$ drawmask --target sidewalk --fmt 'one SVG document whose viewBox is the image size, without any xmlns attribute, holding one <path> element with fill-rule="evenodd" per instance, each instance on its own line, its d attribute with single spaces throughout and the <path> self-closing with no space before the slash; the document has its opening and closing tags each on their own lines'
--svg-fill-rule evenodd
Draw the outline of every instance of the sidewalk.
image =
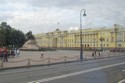
<svg viewBox="0 0 125 83">
<path fill-rule="evenodd" d="M 81 52 L 77 51 L 56 51 L 52 52 L 54 51 L 48 51 L 50 52 L 46 51 L 44 54 L 44 56 L 45 57 L 41 58 L 40 52 L 35 52 L 29 51 L 31 52 L 22 51 L 20 55 L 18 56 L 12 57 L 14 58 L 10 57 L 8 58 L 8 62 L 3 62 L 3 64 L 1 59 L 0 62 L 0 69 L 2 68 L 6 68 L 21 67 L 35 65 L 43 65 L 47 64 L 47 65 L 49 64 L 62 62 L 77 61 L 79 60 L 79 53 Z M 92 52 L 90 51 L 85 51 L 87 52 L 82 52 L 84 53 L 83 58 L 87 60 L 91 59 L 100 58 L 115 56 L 119 56 L 120 55 L 124 53 L 116 53 L 106 52 L 102 53 L 100 57 L 99 56 L 97 51 L 96 55 L 97 53 L 96 57 L 92 57 Z"/>
</svg>

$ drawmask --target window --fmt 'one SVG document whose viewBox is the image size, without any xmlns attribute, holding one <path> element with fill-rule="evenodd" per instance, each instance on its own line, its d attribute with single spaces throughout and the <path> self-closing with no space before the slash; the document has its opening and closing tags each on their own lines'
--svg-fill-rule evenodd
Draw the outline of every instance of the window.
<svg viewBox="0 0 125 83">
<path fill-rule="evenodd" d="M 108 43 L 108 39 L 107 37 L 107 41 Z"/>
<path fill-rule="evenodd" d="M 111 37 L 111 42 L 115 41 L 114 40 L 114 37 Z"/>
<path fill-rule="evenodd" d="M 99 45 L 102 46 L 102 44 Z"/>
</svg>

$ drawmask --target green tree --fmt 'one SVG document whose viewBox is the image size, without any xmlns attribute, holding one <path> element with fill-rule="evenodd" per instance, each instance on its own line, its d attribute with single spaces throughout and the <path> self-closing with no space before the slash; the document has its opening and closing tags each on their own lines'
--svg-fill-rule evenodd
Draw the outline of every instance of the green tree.
<svg viewBox="0 0 125 83">
<path fill-rule="evenodd" d="M 0 46 L 9 46 L 16 47 L 20 47 L 24 44 L 26 37 L 25 39 L 25 35 L 22 31 L 14 29 L 15 28 L 11 28 L 11 27 L 9 24 L 8 26 L 6 22 L 2 22 L 0 26 Z"/>
<path fill-rule="evenodd" d="M 18 30 L 12 29 L 10 36 L 10 43 L 12 46 L 13 47 L 20 47 L 24 44 L 25 40 L 25 35 L 22 31 Z"/>
<path fill-rule="evenodd" d="M 26 38 L 27 40 L 31 39 L 35 39 L 33 35 L 32 36 L 32 31 L 30 31 L 26 33 Z"/>
<path fill-rule="evenodd" d="M 0 31 L 0 47 L 1 47 L 5 46 L 5 37 Z"/>
</svg>

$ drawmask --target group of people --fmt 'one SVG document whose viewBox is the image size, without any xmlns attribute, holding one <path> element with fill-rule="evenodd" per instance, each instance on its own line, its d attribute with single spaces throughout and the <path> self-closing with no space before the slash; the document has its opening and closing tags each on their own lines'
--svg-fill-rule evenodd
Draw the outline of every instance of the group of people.
<svg viewBox="0 0 125 83">
<path fill-rule="evenodd" d="M 3 59 L 3 61 L 8 62 L 8 58 L 10 55 L 14 57 L 15 55 L 19 56 L 20 52 L 19 49 L 15 49 L 9 50 L 7 48 L 3 47 L 4 48 L 0 48 L 0 57 L 4 58 Z"/>
<path fill-rule="evenodd" d="M 101 51 L 98 52 L 98 55 L 96 51 L 92 51 L 92 57 L 96 57 L 97 54 L 100 58 L 101 54 Z"/>
<path fill-rule="evenodd" d="M 15 56 L 17 55 L 18 57 L 20 53 L 20 50 L 15 48 L 14 47 L 11 51 L 10 49 L 10 55 Z"/>
<path fill-rule="evenodd" d="M 0 49 L 0 55 L 3 59 L 3 60 L 7 62 L 8 60 L 8 53 L 7 48 L 3 48 L 5 47 L 1 48 Z"/>
</svg>

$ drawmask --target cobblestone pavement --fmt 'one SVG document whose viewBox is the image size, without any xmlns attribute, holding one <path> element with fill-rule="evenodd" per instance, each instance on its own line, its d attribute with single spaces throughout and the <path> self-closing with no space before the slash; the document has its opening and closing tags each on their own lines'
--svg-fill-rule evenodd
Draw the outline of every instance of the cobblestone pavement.
<svg viewBox="0 0 125 83">
<path fill-rule="evenodd" d="M 17 67 L 24 66 L 37 65 L 48 64 L 62 62 L 72 61 L 76 61 L 79 60 L 80 51 L 73 51 L 67 50 L 69 51 L 63 50 L 58 50 L 56 51 L 45 51 L 44 53 L 44 57 L 41 58 L 41 54 L 40 53 L 42 52 L 38 51 L 21 51 L 19 56 L 12 57 L 12 56 L 8 58 L 8 62 L 2 62 L 2 60 L 0 60 L 0 68 L 4 68 Z M 96 56 L 92 57 L 92 52 L 90 51 L 84 51 L 83 54 L 84 59 L 88 60 L 89 59 L 101 58 L 115 56 L 123 55 L 125 53 L 118 53 L 106 52 L 102 52 L 100 56 L 99 57 L 98 52 L 96 52 Z"/>
</svg>

